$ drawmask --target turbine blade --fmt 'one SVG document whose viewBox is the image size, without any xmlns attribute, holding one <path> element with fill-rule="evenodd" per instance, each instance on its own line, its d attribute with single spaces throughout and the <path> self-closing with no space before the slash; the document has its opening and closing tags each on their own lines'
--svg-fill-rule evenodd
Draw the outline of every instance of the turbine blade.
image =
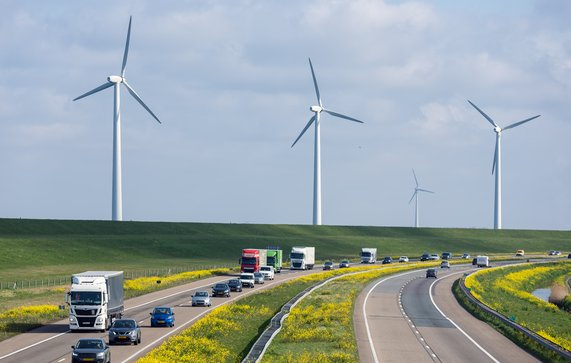
<svg viewBox="0 0 571 363">
<path fill-rule="evenodd" d="M 75 101 L 85 97 L 98 92 L 105 89 L 110 87 L 113 86 L 114 83 L 110 82 L 107 82 L 105 83 L 86 93 L 85 93 L 78 97 L 72 100 Z"/>
<path fill-rule="evenodd" d="M 291 146 L 293 149 L 293 147 L 302 136 L 315 120 L 316 118 L 315 114 L 309 121 L 304 128 L 300 134 Z"/>
<path fill-rule="evenodd" d="M 540 117 L 540 115 L 536 115 L 536 116 L 526 119 L 525 120 L 514 123 L 502 129 L 505 130 L 516 127 L 520 125 L 530 121 L 536 118 Z"/>
<path fill-rule="evenodd" d="M 416 187 L 418 188 L 419 185 L 418 182 L 414 169 L 412 169 L 414 178 L 415 179 Z"/>
<path fill-rule="evenodd" d="M 309 60 L 310 67 L 314 84 L 315 89 L 318 102 L 319 106 L 323 108 L 322 103 L 318 86 L 312 63 L 310 58 L 308 58 Z"/>
<path fill-rule="evenodd" d="M 493 161 L 492 174 L 494 174 L 496 166 L 497 160 L 497 153 L 498 141 L 496 137 L 496 145 L 495 145 Z"/>
<path fill-rule="evenodd" d="M 131 27 L 132 20 L 132 16 L 130 16 L 128 31 L 125 48 L 122 66 L 121 73 L 121 77 L 123 78 L 125 74 L 126 66 L 128 55 L 130 41 Z"/>
<path fill-rule="evenodd" d="M 332 111 L 331 110 L 323 109 L 323 111 L 333 116 L 345 119 L 356 122 L 360 123 L 364 123 L 364 122 L 348 116 Z"/>
<path fill-rule="evenodd" d="M 435 192 L 428 190 L 420 188 L 416 189 L 419 191 L 430 193 L 435 194 Z"/>
<path fill-rule="evenodd" d="M 417 192 L 416 188 L 415 191 L 412 196 L 408 203 L 409 204 L 410 204 L 412 200 L 413 200 L 417 193 Z"/>
<path fill-rule="evenodd" d="M 123 83 L 126 87 L 128 91 L 144 108 L 155 118 L 157 122 L 161 123 L 161 122 L 158 118 L 142 100 L 132 88 L 126 81 L 123 81 Z"/>
<path fill-rule="evenodd" d="M 480 109 L 474 104 L 469 100 L 467 101 L 483 116 L 495 127 L 499 127 L 491 118 Z"/>
</svg>

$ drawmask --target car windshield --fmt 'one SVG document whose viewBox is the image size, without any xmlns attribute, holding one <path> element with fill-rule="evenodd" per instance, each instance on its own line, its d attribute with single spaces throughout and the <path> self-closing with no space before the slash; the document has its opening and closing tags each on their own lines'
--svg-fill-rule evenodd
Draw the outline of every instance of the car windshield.
<svg viewBox="0 0 571 363">
<path fill-rule="evenodd" d="M 330 266 L 334 263 L 330 262 L 326 262 L 325 264 L 326 266 Z"/>
<path fill-rule="evenodd" d="M 199 297 L 203 297 L 208 296 L 208 293 L 204 291 L 199 291 L 195 293 L 195 296 Z"/>
<path fill-rule="evenodd" d="M 240 279 L 244 279 L 247 280 L 252 279 L 253 276 L 251 275 L 246 274 L 242 274 L 241 276 L 240 274 Z"/>
<path fill-rule="evenodd" d="M 261 273 L 257 272 L 253 274 L 255 275 L 253 276 L 258 277 L 263 277 L 263 275 Z"/>
<path fill-rule="evenodd" d="M 236 279 L 231 279 L 233 280 L 229 280 L 229 284 L 235 284 L 233 285 L 240 284 L 240 281 Z"/>
<path fill-rule="evenodd" d="M 159 308 L 155 308 L 153 313 L 156 314 L 168 314 L 170 313 L 170 309 L 169 308 L 165 308 L 161 307 Z"/>
<path fill-rule="evenodd" d="M 226 288 L 226 284 L 217 284 L 216 283 L 215 288 L 221 289 Z"/>
<path fill-rule="evenodd" d="M 342 262 L 343 264 L 347 264 L 350 262 L 347 260 L 343 260 Z"/>
<path fill-rule="evenodd" d="M 262 271 L 271 271 L 271 268 L 268 266 L 263 266 L 259 269 Z"/>
<path fill-rule="evenodd" d="M 98 339 L 85 339 L 83 340 L 79 340 L 75 347 L 78 349 L 104 349 L 105 345 L 105 344 L 102 340 Z"/>
<path fill-rule="evenodd" d="M 80 292 L 75 291 L 71 293 L 71 305 L 101 305 L 101 292 L 90 292 L 86 291 Z"/>
<path fill-rule="evenodd" d="M 136 324 L 134 320 L 117 320 L 113 323 L 112 327 L 115 328 L 135 328 Z"/>
</svg>

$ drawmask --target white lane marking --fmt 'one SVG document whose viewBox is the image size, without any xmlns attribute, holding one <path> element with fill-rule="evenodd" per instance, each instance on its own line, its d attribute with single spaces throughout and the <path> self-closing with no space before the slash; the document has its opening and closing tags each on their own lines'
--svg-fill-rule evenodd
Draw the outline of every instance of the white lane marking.
<svg viewBox="0 0 571 363">
<path fill-rule="evenodd" d="M 429 294 L 431 302 L 441 315 L 451 323 L 465 336 L 481 351 L 485 354 L 493 361 L 496 363 L 501 363 L 497 359 L 488 352 L 463 330 L 452 320 L 444 314 L 442 310 L 438 307 L 434 300 L 432 290 L 433 292 L 433 287 L 439 280 L 435 280 L 430 286 L 429 290 Z M 440 280 L 451 277 L 455 275 L 462 274 L 466 271 L 460 271 L 462 272 L 457 272 L 449 275 L 440 279 Z"/>
<path fill-rule="evenodd" d="M 58 363 L 65 361 L 65 358 L 63 358 L 59 360 Z"/>
<path fill-rule="evenodd" d="M 405 275 L 414 273 L 418 273 L 422 271 L 421 269 L 412 271 L 391 276 L 381 280 L 371 287 L 367 293 L 364 300 L 363 305 L 363 315 L 367 336 L 373 357 L 374 363 L 380 363 L 376 352 L 371 334 L 370 328 L 368 322 L 366 311 L 366 307 L 367 301 L 370 295 L 375 288 L 379 285 L 388 280 Z"/>
<path fill-rule="evenodd" d="M 44 343 L 61 336 L 71 332 L 71 330 L 68 330 L 68 331 L 61 333 L 51 337 L 35 343 L 5 355 L 0 357 L 0 360 L 7 358 L 11 356 L 19 353 L 33 347 Z"/>
</svg>

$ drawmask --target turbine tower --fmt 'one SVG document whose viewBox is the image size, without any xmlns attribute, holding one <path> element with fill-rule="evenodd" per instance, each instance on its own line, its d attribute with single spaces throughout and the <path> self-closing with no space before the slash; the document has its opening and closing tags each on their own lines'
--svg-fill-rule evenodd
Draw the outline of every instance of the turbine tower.
<svg viewBox="0 0 571 363">
<path fill-rule="evenodd" d="M 107 82 L 76 98 L 72 101 L 75 101 L 113 86 L 114 86 L 114 103 L 113 126 L 113 160 L 112 193 L 112 221 L 122 221 L 122 183 L 121 160 L 121 134 L 120 111 L 120 85 L 123 84 L 131 95 L 134 98 L 146 109 L 157 122 L 162 123 L 158 118 L 137 94 L 133 88 L 128 84 L 125 75 L 126 66 L 129 48 L 132 17 L 130 17 L 124 54 L 120 76 L 112 75 L 107 78 Z"/>
<path fill-rule="evenodd" d="M 413 168 L 413 175 L 415 180 L 416 186 L 413 194 L 410 200 L 409 199 L 409 204 L 414 198 L 415 200 L 415 227 L 419 228 L 419 200 L 418 198 L 419 192 L 425 192 L 434 194 L 435 193 L 431 191 L 426 189 L 420 188 L 419 185 L 416 175 Z"/>
<path fill-rule="evenodd" d="M 293 147 L 313 123 L 315 126 L 314 149 L 314 173 L 313 208 L 313 225 L 322 225 L 321 212 L 321 162 L 320 139 L 320 116 L 322 111 L 336 117 L 360 123 L 364 122 L 325 108 L 323 106 L 316 78 L 310 57 L 309 62 L 318 103 L 318 105 L 311 106 L 310 109 L 314 114 L 291 146 L 293 149 Z"/>
<path fill-rule="evenodd" d="M 493 130 L 496 134 L 495 150 L 492 169 L 492 174 L 495 174 L 495 188 L 494 211 L 494 229 L 501 229 L 502 227 L 501 191 L 501 135 L 503 131 L 519 126 L 536 118 L 540 117 L 540 114 L 527 119 L 514 123 L 502 128 L 486 114 L 469 100 L 467 101 L 495 128 Z"/>
</svg>

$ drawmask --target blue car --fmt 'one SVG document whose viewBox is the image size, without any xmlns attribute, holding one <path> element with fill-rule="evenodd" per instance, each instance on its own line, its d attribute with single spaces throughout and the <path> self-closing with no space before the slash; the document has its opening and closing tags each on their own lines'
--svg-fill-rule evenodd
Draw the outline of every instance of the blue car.
<svg viewBox="0 0 571 363">
<path fill-rule="evenodd" d="M 174 312 L 172 308 L 166 307 L 156 307 L 151 314 L 151 327 L 160 326 L 166 326 L 173 327 L 175 322 Z"/>
</svg>

